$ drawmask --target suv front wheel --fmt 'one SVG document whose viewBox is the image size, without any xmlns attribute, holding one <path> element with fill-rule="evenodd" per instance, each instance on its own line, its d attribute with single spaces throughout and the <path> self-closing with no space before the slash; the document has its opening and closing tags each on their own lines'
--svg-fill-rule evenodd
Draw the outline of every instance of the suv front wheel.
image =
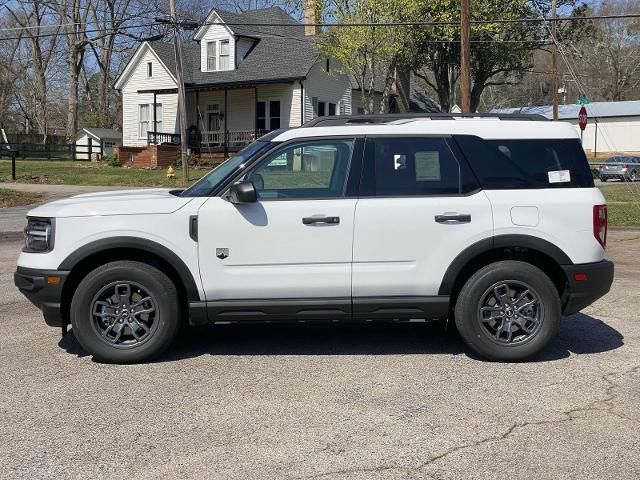
<svg viewBox="0 0 640 480">
<path fill-rule="evenodd" d="M 98 360 L 115 363 L 133 363 L 151 360 L 165 350 L 175 338 L 179 329 L 179 307 L 178 296 L 175 285 L 163 272 L 147 264 L 133 261 L 116 261 L 101 266 L 89 273 L 76 289 L 71 306 L 71 322 L 74 334 L 83 348 Z"/>
<path fill-rule="evenodd" d="M 557 290 L 547 275 L 531 264 L 517 261 L 501 261 L 486 266 L 476 272 L 464 285 L 457 300 L 455 308 L 455 319 L 456 325 L 464 341 L 474 350 L 487 359 L 497 361 L 521 361 L 537 354 L 554 338 L 558 331 L 561 314 L 560 300 Z"/>
</svg>

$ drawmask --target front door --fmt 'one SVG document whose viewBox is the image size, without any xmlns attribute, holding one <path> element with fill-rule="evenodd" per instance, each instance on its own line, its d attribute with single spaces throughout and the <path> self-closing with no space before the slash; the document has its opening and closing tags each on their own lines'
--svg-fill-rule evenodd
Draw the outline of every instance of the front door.
<svg viewBox="0 0 640 480">
<path fill-rule="evenodd" d="M 349 318 L 351 305 L 351 276 L 353 221 L 356 199 L 344 197 L 355 142 L 352 138 L 331 139 L 302 141 L 284 145 L 261 160 L 243 177 L 254 182 L 258 196 L 256 203 L 242 205 L 232 204 L 222 196 L 211 198 L 199 209 L 199 256 L 200 272 L 210 312 L 218 312 L 217 320 L 224 319 L 224 312 L 247 316 L 256 316 L 280 313 L 309 318 L 326 308 L 341 305 L 335 312 L 337 318 Z M 301 307 L 284 313 L 278 307 L 293 303 Z"/>
</svg>

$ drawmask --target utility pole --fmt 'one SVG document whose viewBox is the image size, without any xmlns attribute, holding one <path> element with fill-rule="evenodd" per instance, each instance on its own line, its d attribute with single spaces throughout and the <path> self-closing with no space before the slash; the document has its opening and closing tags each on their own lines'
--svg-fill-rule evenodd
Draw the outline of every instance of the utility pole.
<svg viewBox="0 0 640 480">
<path fill-rule="evenodd" d="M 185 185 L 189 182 L 187 151 L 187 145 L 188 141 L 187 137 L 186 114 L 186 97 L 183 78 L 181 44 L 178 33 L 178 22 L 177 18 L 175 0 L 169 0 L 170 14 L 174 38 L 174 47 L 176 66 L 176 79 L 178 86 L 178 116 L 180 132 L 180 147 L 182 166 L 183 182 Z"/>
<path fill-rule="evenodd" d="M 552 91 L 552 120 L 558 120 L 558 79 L 557 58 L 558 54 L 557 39 L 557 0 L 552 0 L 552 23 L 551 27 L 552 45 L 552 83 L 551 87 Z"/>
<path fill-rule="evenodd" d="M 466 113 L 471 112 L 471 71 L 470 59 L 471 55 L 470 50 L 470 0 L 461 0 L 461 7 L 460 11 L 461 15 L 460 28 L 461 54 L 461 111 Z"/>
</svg>

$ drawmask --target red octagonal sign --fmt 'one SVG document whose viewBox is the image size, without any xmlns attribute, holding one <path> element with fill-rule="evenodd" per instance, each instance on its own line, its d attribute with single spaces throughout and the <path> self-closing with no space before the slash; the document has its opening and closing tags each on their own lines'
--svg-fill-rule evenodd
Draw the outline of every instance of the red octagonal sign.
<svg viewBox="0 0 640 480">
<path fill-rule="evenodd" d="M 580 108 L 578 116 L 578 121 L 580 129 L 584 131 L 587 125 L 587 120 L 588 118 L 587 111 L 584 105 Z"/>
</svg>

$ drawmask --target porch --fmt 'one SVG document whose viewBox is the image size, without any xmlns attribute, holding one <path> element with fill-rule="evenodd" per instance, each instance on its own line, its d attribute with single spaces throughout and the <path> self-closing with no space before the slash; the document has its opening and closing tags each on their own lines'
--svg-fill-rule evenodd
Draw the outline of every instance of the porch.
<svg viewBox="0 0 640 480">
<path fill-rule="evenodd" d="M 187 87 L 186 95 L 188 148 L 195 154 L 202 154 L 224 152 L 224 154 L 237 151 L 266 133 L 283 127 L 298 126 L 302 124 L 304 99 L 304 93 L 300 84 L 291 82 L 272 84 L 258 85 L 207 87 Z M 171 102 L 177 95 L 162 97 L 168 91 L 155 91 L 153 97 L 153 105 L 149 105 L 149 128 L 146 133 L 146 145 L 180 145 L 178 118 L 166 118 L 174 108 Z"/>
</svg>

